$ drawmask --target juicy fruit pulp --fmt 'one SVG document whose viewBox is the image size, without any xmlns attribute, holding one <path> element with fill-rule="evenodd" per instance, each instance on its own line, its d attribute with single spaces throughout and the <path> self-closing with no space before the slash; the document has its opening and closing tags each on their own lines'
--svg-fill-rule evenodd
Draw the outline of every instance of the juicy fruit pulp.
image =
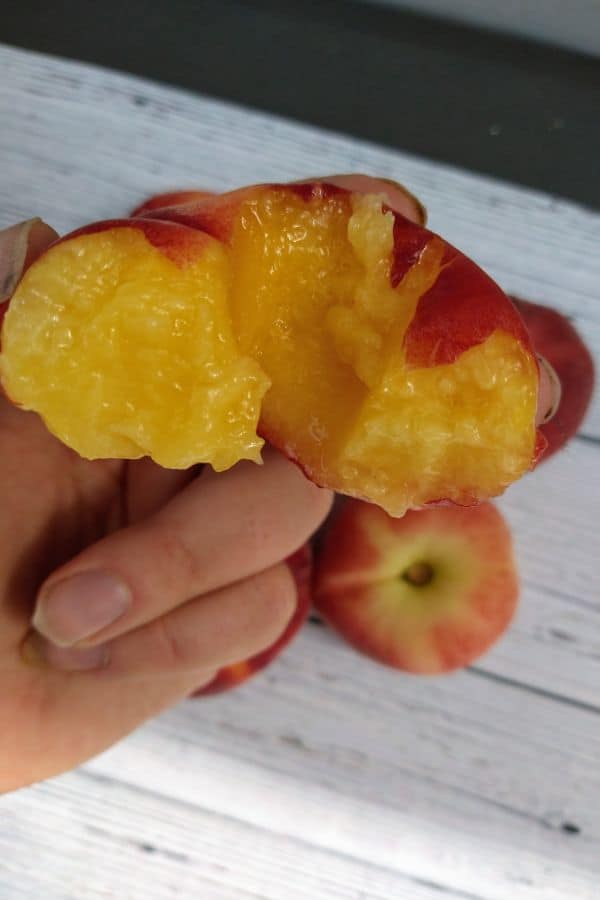
<svg viewBox="0 0 600 900">
<path fill-rule="evenodd" d="M 11 398 L 41 413 L 52 432 L 86 458 L 137 458 L 148 454 L 165 467 L 182 468 L 209 461 L 217 471 L 227 468 L 243 457 L 258 460 L 262 441 L 255 435 L 261 400 L 269 383 L 255 361 L 241 356 L 232 333 L 228 305 L 229 266 L 225 249 L 218 242 L 206 239 L 199 259 L 181 267 L 150 243 L 138 228 L 117 227 L 59 242 L 28 270 L 11 302 L 3 335 L 3 379 Z"/>
<path fill-rule="evenodd" d="M 327 530 L 318 560 L 314 586 L 315 605 L 324 618 L 357 649 L 381 662 L 413 673 L 434 674 L 467 665 L 489 648 L 505 630 L 513 617 L 518 597 L 518 582 L 509 529 L 497 509 L 490 503 L 468 508 L 444 507 L 408 512 L 403 519 L 393 519 L 373 505 L 347 500 Z"/>
<path fill-rule="evenodd" d="M 434 286 L 443 268 L 446 244 L 433 236 L 393 288 L 390 277 L 394 252 L 394 214 L 383 209 L 379 198 L 334 194 L 325 200 L 288 194 L 265 193 L 247 203 L 230 240 L 236 267 L 232 298 L 233 325 L 243 351 L 259 361 L 273 385 L 264 398 L 261 422 L 264 435 L 299 462 L 312 480 L 345 493 L 370 499 L 395 515 L 441 497 L 464 503 L 500 492 L 530 467 L 535 439 L 534 421 L 538 375 L 535 361 L 512 335 L 498 331 L 445 365 L 410 365 L 403 341 L 421 298 Z"/>
<path fill-rule="evenodd" d="M 221 469 L 244 457 L 255 458 L 260 442 L 255 429 L 297 462 L 316 483 L 376 502 L 393 514 L 443 498 L 466 504 L 497 494 L 530 468 L 534 454 L 538 369 L 517 317 L 504 296 L 482 272 L 437 237 L 386 209 L 379 197 L 353 195 L 344 190 L 303 185 L 260 187 L 221 198 L 147 214 L 185 233 L 197 228 L 207 243 L 182 267 L 150 243 L 142 229 L 151 219 L 139 219 L 60 241 L 26 274 L 11 303 L 3 335 L 2 381 L 13 400 L 42 414 L 51 429 L 83 455 L 91 457 L 150 455 L 164 465 L 175 467 L 206 461 Z M 502 305 L 503 315 L 485 312 L 489 303 Z M 455 297 L 467 289 L 462 304 Z"/>
</svg>

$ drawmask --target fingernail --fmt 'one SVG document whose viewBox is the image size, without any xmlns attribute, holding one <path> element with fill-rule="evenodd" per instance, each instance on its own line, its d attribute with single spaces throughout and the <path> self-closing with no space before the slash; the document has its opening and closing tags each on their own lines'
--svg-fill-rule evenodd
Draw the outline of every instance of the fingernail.
<svg viewBox="0 0 600 900">
<path fill-rule="evenodd" d="M 545 424 L 553 418 L 557 411 L 561 402 L 562 388 L 560 380 L 553 366 L 542 355 L 538 354 L 538 359 L 540 366 L 545 372 L 547 376 L 546 385 L 540 385 L 541 394 L 540 399 L 541 408 L 540 411 L 540 424 Z"/>
<path fill-rule="evenodd" d="M 425 226 L 428 217 L 427 210 L 423 203 L 411 192 L 402 184 L 392 179 L 386 178 L 380 178 L 380 180 L 402 193 L 414 203 L 418 216 L 420 220 L 418 224 Z"/>
<path fill-rule="evenodd" d="M 120 618 L 131 605 L 131 593 L 126 583 L 114 574 L 102 571 L 96 571 L 78 574 L 43 589 L 39 595 L 32 623 L 33 627 L 41 634 L 53 643 L 61 647 L 68 647 L 100 631 Z"/>
<path fill-rule="evenodd" d="M 82 671 L 106 668 L 110 659 L 109 645 L 101 645 L 90 648 L 70 648 L 58 647 L 45 639 L 35 632 L 31 632 L 23 643 L 21 649 L 21 657 L 28 665 L 40 668 L 52 668 L 62 671 Z"/>
</svg>

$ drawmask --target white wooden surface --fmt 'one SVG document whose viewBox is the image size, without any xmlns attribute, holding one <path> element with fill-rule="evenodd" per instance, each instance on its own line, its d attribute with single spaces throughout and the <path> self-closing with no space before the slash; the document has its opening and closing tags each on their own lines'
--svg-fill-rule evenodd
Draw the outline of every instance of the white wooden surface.
<svg viewBox="0 0 600 900">
<path fill-rule="evenodd" d="M 511 489 L 500 504 L 514 529 L 523 582 L 521 610 L 509 635 L 473 669 L 444 679 L 415 679 L 373 665 L 314 623 L 262 677 L 224 697 L 182 704 L 74 773 L 0 799 L 0 900 L 180 900 L 558 900 L 600 897 L 600 545 L 600 404 L 597 399 L 581 434 L 565 452 Z M 600 358 L 600 216 L 571 204 L 384 149 L 114 73 L 0 46 L 0 226 L 38 213 L 61 230 L 122 213 L 150 192 L 194 184 L 222 189 L 249 182 L 358 170 L 398 178 L 423 198 L 430 210 L 430 224 L 485 266 L 508 289 L 567 311 Z"/>
</svg>

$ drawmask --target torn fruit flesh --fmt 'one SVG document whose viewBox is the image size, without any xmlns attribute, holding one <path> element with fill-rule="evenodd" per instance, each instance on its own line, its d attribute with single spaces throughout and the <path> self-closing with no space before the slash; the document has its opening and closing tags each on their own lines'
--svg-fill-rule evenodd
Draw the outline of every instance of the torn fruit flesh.
<svg viewBox="0 0 600 900">
<path fill-rule="evenodd" d="M 196 230 L 204 241 L 181 259 L 149 234 L 150 220 L 127 220 L 59 241 L 26 273 L 12 300 L 2 337 L 2 380 L 13 401 L 39 412 L 55 435 L 89 458 L 150 456 L 163 465 L 178 468 L 205 461 L 222 470 L 242 458 L 258 459 L 262 436 L 297 461 L 316 483 L 375 502 L 394 515 L 442 498 L 465 504 L 498 494 L 531 467 L 536 440 L 537 363 L 510 302 L 476 266 L 436 236 L 389 211 L 378 196 L 353 195 L 341 189 L 315 190 L 302 185 L 253 188 L 224 203 L 221 219 L 217 199 L 163 213 L 166 221 L 153 223 L 188 235 L 195 227 L 218 233 L 220 240 Z"/>
</svg>

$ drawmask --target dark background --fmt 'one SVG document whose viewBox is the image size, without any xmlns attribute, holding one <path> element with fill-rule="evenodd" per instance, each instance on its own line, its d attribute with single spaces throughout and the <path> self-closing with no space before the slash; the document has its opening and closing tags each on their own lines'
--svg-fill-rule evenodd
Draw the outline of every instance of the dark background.
<svg viewBox="0 0 600 900">
<path fill-rule="evenodd" d="M 59 3 L 7 2 L 0 16 L 0 40 L 23 47 L 101 64 L 322 126 L 571 198 L 600 209 L 600 59 L 377 6 L 337 0 L 258 0 L 252 3 L 241 0 L 68 0 Z"/>
</svg>

